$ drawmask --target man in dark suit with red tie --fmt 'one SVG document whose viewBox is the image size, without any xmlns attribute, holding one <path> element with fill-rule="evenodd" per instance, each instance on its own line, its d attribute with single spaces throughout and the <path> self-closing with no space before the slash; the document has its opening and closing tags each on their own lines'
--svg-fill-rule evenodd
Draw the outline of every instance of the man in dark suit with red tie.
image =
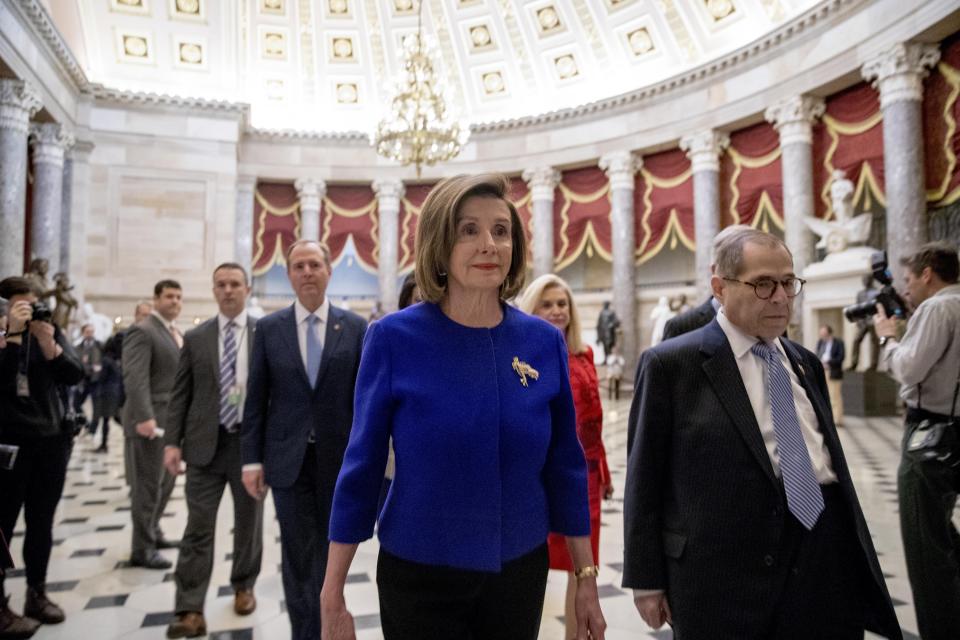
<svg viewBox="0 0 960 640">
<path fill-rule="evenodd" d="M 703 328 L 665 342 L 642 354 L 631 413 L 625 498 L 625 550 L 623 585 L 633 589 L 639 614 L 654 629 L 670 621 L 676 640 L 862 639 L 865 628 L 897 640 L 902 637 L 831 415 L 823 368 L 815 355 L 782 336 L 804 281 L 796 277 L 789 248 L 779 238 L 750 228 L 730 234 L 718 247 L 711 287 L 721 306 L 716 318 Z"/>
<path fill-rule="evenodd" d="M 326 568 L 329 520 L 333 492 L 348 441 L 353 415 L 353 397 L 366 321 L 356 314 L 331 306 L 325 292 L 332 272 L 327 248 L 314 240 L 300 240 L 292 244 L 286 255 L 288 277 L 297 298 L 293 305 L 265 317 L 257 323 L 242 423 L 243 482 L 250 495 L 262 499 L 271 487 L 281 531 L 282 569 L 285 596 L 294 640 L 316 640 L 320 635 L 319 597 Z"/>
</svg>

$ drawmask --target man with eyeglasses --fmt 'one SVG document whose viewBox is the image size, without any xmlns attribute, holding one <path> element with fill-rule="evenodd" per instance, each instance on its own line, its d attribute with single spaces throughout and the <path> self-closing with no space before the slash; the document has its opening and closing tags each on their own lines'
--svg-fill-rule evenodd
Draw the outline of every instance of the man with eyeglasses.
<svg viewBox="0 0 960 640">
<path fill-rule="evenodd" d="M 890 638 L 902 637 L 832 419 L 823 367 L 816 355 L 782 336 L 804 281 L 795 275 L 791 252 L 778 237 L 750 228 L 731 233 L 717 249 L 711 287 L 722 308 L 708 325 L 647 350 L 641 358 L 629 421 L 628 467 L 625 491 L 625 547 L 623 586 L 634 589 L 635 604 L 644 621 L 655 629 L 670 622 L 677 638 L 863 639 L 865 628 Z"/>
</svg>

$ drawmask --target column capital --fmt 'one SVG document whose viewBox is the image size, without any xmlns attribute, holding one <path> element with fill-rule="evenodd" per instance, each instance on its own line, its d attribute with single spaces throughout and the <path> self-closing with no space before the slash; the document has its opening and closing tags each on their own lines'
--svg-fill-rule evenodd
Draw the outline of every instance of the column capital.
<svg viewBox="0 0 960 640">
<path fill-rule="evenodd" d="M 825 103 L 822 98 L 805 95 L 795 95 L 782 100 L 767 108 L 764 115 L 766 120 L 774 125 L 779 134 L 781 147 L 795 143 L 812 144 L 812 124 L 825 113 Z"/>
<path fill-rule="evenodd" d="M 621 189 L 634 189 L 634 176 L 641 168 L 643 163 L 641 157 L 629 151 L 614 151 L 604 155 L 599 159 L 598 166 L 603 170 L 610 180 L 610 186 L 612 190 Z"/>
<path fill-rule="evenodd" d="M 682 137 L 680 141 L 680 147 L 691 160 L 693 173 L 704 171 L 719 172 L 719 155 L 731 142 L 728 134 L 714 130 L 704 130 Z"/>
<path fill-rule="evenodd" d="M 543 166 L 537 168 L 524 170 L 521 177 L 527 184 L 531 191 L 531 197 L 533 201 L 547 200 L 552 202 L 554 198 L 554 190 L 561 180 L 561 172 L 551 166 Z"/>
<path fill-rule="evenodd" d="M 935 45 L 923 43 L 898 43 L 888 50 L 876 55 L 864 63 L 861 70 L 863 78 L 879 89 L 882 108 L 899 101 L 921 101 L 923 96 L 922 81 L 940 58 L 939 48 Z"/>
<path fill-rule="evenodd" d="M 325 196 L 326 188 L 326 183 L 322 180 L 316 180 L 312 178 L 297 178 L 294 183 L 300 202 L 301 209 L 319 210 L 321 205 L 321 200 Z"/>
<path fill-rule="evenodd" d="M 0 79 L 0 129 L 12 129 L 24 134 L 29 132 L 29 118 L 39 110 L 42 105 L 39 94 L 33 86 L 25 81 L 10 79 Z"/>
<path fill-rule="evenodd" d="M 95 146 L 94 142 L 87 140 L 75 140 L 72 146 L 67 151 L 66 157 L 77 162 L 87 162 Z"/>
<path fill-rule="evenodd" d="M 255 190 L 257 182 L 257 177 L 249 175 L 237 175 L 237 191 L 245 193 L 253 193 Z"/>
<path fill-rule="evenodd" d="M 377 179 L 372 182 L 372 189 L 381 202 L 392 199 L 396 200 L 399 207 L 399 200 L 405 195 L 405 187 L 401 179 Z"/>
<path fill-rule="evenodd" d="M 35 164 L 51 164 L 62 167 L 64 161 L 65 153 L 75 142 L 74 136 L 57 123 L 35 123 L 30 126 L 30 141 L 34 150 L 33 160 Z"/>
</svg>

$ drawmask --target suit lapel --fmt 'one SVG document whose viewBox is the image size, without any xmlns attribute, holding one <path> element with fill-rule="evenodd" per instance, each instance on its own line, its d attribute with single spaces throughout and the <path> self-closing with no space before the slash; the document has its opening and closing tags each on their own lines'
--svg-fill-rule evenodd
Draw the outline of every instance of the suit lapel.
<svg viewBox="0 0 960 640">
<path fill-rule="evenodd" d="M 179 352 L 179 347 L 169 329 L 154 315 L 150 315 L 149 318 L 153 323 L 154 328 L 162 335 L 165 337 L 166 341 L 175 351 Z"/>
<path fill-rule="evenodd" d="M 317 379 L 317 388 L 321 386 L 332 355 L 337 348 L 343 332 L 342 313 L 339 309 L 330 305 L 328 314 L 321 363 Z"/>
<path fill-rule="evenodd" d="M 828 429 L 824 428 L 827 423 L 827 418 L 830 414 L 823 402 L 824 398 L 818 393 L 816 381 L 812 371 L 803 365 L 801 355 L 790 342 L 781 338 L 780 342 L 783 346 L 791 366 L 813 407 L 823 434 L 826 438 Z"/>
<path fill-rule="evenodd" d="M 779 482 L 775 475 L 751 404 L 732 350 L 721 327 L 714 320 L 704 328 L 701 351 L 706 357 L 702 367 L 718 397 L 746 445 L 772 483 L 779 489 Z"/>
<path fill-rule="evenodd" d="M 282 320 L 284 326 L 281 333 L 289 351 L 290 351 L 298 364 L 297 368 L 305 385 L 310 388 L 309 378 L 306 371 L 300 351 L 298 335 L 298 329 L 294 304 L 287 309 L 287 315 Z"/>
<path fill-rule="evenodd" d="M 217 386 L 219 389 L 220 360 L 219 353 L 219 321 L 217 316 L 211 319 L 208 327 L 205 327 L 202 342 L 204 347 L 207 351 L 205 358 L 210 364 L 214 377 L 213 379 L 217 381 Z"/>
</svg>

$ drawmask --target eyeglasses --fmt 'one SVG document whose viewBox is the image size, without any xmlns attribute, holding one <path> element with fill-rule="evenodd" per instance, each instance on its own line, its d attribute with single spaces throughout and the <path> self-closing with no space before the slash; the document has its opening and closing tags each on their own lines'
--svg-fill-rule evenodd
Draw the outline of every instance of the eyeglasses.
<svg viewBox="0 0 960 640">
<path fill-rule="evenodd" d="M 764 279 L 754 282 L 742 281 L 737 279 L 724 277 L 723 280 L 743 284 L 753 288 L 756 296 L 762 300 L 770 299 L 774 294 L 778 286 L 782 286 L 787 297 L 791 298 L 795 297 L 801 292 L 806 280 L 798 278 L 788 278 L 781 280 Z"/>
</svg>

